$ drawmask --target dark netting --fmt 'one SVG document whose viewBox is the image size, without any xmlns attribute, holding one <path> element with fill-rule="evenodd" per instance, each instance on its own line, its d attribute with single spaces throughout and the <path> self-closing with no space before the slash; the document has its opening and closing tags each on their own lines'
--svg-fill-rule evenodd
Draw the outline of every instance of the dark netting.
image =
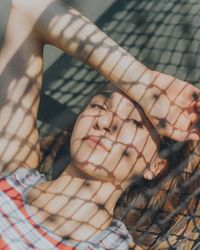
<svg viewBox="0 0 200 250">
<path fill-rule="evenodd" d="M 190 82 L 198 86 L 199 74 L 199 60 L 197 55 L 199 48 L 199 5 L 198 1 L 163 1 L 159 2 L 155 1 L 141 1 L 118 1 L 108 10 L 104 14 L 96 23 L 99 27 L 107 33 L 125 49 L 135 56 L 140 61 L 150 67 Z M 66 110 L 61 104 L 67 105 L 69 109 L 77 113 L 80 111 L 82 106 L 90 95 L 95 91 L 105 85 L 105 80 L 100 77 L 97 73 L 82 63 L 74 62 L 70 57 L 63 55 L 46 71 L 44 82 L 44 90 L 45 95 L 41 107 L 43 109 L 46 100 L 50 106 L 52 101 L 52 112 L 48 115 L 41 111 L 40 114 L 42 120 L 46 120 L 51 119 L 58 110 Z M 59 103 L 54 102 L 48 98 L 50 96 L 55 100 L 59 99 Z M 69 70 L 68 67 L 72 62 L 72 66 Z M 61 126 L 59 121 L 56 125 Z"/>
<path fill-rule="evenodd" d="M 136 176 L 132 183 L 123 193 L 117 202 L 114 211 L 114 217 L 123 221 L 133 238 L 134 243 L 130 249 L 175 249 L 196 250 L 200 249 L 200 207 L 199 203 L 200 195 L 200 177 L 199 164 L 200 150 L 198 142 L 177 142 L 161 136 L 159 144 L 159 155 L 168 162 L 167 167 L 151 181 Z M 200 59 L 198 59 L 200 32 L 200 0 L 177 1 L 173 0 L 122 0 L 114 3 L 97 22 L 97 26 L 133 55 L 140 61 L 151 68 L 161 71 L 192 83 L 198 87 L 200 77 Z M 82 63 L 78 62 L 63 54 L 54 64 L 45 71 L 43 91 L 39 114 L 39 126 L 41 134 L 44 138 L 48 133 L 57 132 L 56 137 L 47 137 L 41 140 L 41 165 L 40 170 L 47 175 L 48 179 L 53 179 L 59 175 L 71 158 L 66 153 L 66 149 L 69 145 L 70 134 L 65 132 L 66 127 L 71 132 L 76 116 L 90 97 L 106 84 L 105 79 L 96 72 Z M 98 212 L 104 209 L 104 205 L 96 204 L 100 210 L 91 212 L 91 217 L 98 218 Z M 73 210 L 72 214 L 76 219 L 76 214 L 84 205 Z M 45 208 L 54 198 L 53 196 L 43 203 Z M 87 190 L 91 184 L 86 182 L 82 187 Z M 65 236 L 62 240 L 70 240 L 70 234 Z M 54 223 L 54 215 L 47 220 Z M 121 234 L 121 242 L 125 239 L 126 235 Z M 30 200 L 38 199 L 37 195 L 33 196 Z M 165 121 L 161 122 L 159 126 L 165 126 Z M 46 193 L 50 192 L 54 190 L 47 189 Z M 61 218 L 66 219 L 62 212 Z M 69 200 L 74 197 L 66 196 Z M 148 161 L 144 158 L 145 162 L 148 166 Z M 84 199 L 89 203 L 91 199 Z M 71 233 L 77 230 L 80 224 Z M 134 163 L 138 161 L 140 154 Z M 123 154 L 128 156 L 127 151 Z M 65 184 L 70 185 L 70 182 Z"/>
<path fill-rule="evenodd" d="M 167 155 L 170 159 L 170 171 L 164 174 L 154 183 L 149 186 L 148 182 L 138 181 L 126 191 L 118 202 L 116 208 L 116 217 L 123 220 L 134 238 L 134 241 L 146 249 L 199 249 L 199 235 L 200 225 L 199 218 L 200 214 L 199 199 L 199 174 L 198 145 L 192 145 L 184 144 L 177 148 L 172 146 L 177 143 L 168 142 L 166 138 L 168 154 Z M 139 0 L 118 1 L 97 21 L 97 25 L 101 28 L 124 48 L 134 55 L 137 59 L 150 67 L 198 85 L 200 77 L 200 63 L 198 53 L 199 52 L 200 18 L 199 14 L 200 8 L 199 1 L 195 0 L 184 1 L 154 0 L 147 1 Z M 81 110 L 83 104 L 91 94 L 105 84 L 105 80 L 100 77 L 97 73 L 81 63 L 73 62 L 73 66 L 69 70 L 62 66 L 72 60 L 63 55 L 46 73 L 45 99 L 49 96 L 66 106 L 71 110 L 77 113 Z M 190 170 L 185 170 L 189 157 L 193 159 Z M 176 186 L 177 177 L 182 180 L 182 186 Z M 194 153 L 192 148 L 195 148 Z"/>
</svg>

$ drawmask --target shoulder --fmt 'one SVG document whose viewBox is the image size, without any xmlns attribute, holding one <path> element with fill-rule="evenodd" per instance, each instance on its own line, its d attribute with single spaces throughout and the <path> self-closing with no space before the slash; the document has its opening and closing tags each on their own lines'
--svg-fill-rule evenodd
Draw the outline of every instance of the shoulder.
<svg viewBox="0 0 200 250">
<path fill-rule="evenodd" d="M 131 236 L 123 223 L 119 220 L 114 219 L 112 223 L 108 228 L 104 230 L 93 239 L 93 242 L 102 247 L 102 249 L 115 249 L 119 250 L 124 249 L 128 249 L 129 244 L 132 243 L 133 240 Z"/>
<path fill-rule="evenodd" d="M 115 219 L 114 219 L 111 225 L 108 229 L 112 233 L 114 233 L 117 237 L 118 241 L 122 242 L 123 241 L 129 243 L 133 241 L 132 236 L 130 234 L 122 221 Z"/>
<path fill-rule="evenodd" d="M 9 186 L 10 188 L 14 188 L 15 189 L 20 193 L 32 186 L 45 181 L 46 180 L 44 175 L 39 173 L 37 170 L 30 169 L 26 168 L 21 168 L 19 169 L 18 169 L 14 172 L 13 173 L 6 176 L 0 178 L 1 183 L 3 183 L 1 188 L 0 186 L 1 191 L 2 190 Z"/>
</svg>

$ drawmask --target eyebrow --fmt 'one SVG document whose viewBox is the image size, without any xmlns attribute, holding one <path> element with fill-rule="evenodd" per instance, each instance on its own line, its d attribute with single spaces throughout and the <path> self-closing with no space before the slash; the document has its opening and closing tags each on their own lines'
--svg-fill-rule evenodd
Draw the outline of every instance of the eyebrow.
<svg viewBox="0 0 200 250">
<path fill-rule="evenodd" d="M 95 96 L 93 97 L 98 96 L 102 96 L 106 98 L 110 98 L 112 96 L 113 92 L 112 90 L 105 90 L 107 89 L 97 92 Z M 136 101 L 131 100 L 130 102 L 126 102 L 126 106 L 133 107 L 131 106 L 136 107 L 135 102 Z"/>
<path fill-rule="evenodd" d="M 107 98 L 112 97 L 110 96 L 114 93 L 112 91 L 108 90 L 103 90 L 99 92 L 95 95 L 101 95 Z"/>
<path fill-rule="evenodd" d="M 141 118 L 141 119 L 144 123 L 145 120 L 147 122 L 147 126 L 150 133 L 151 130 L 151 133 L 152 137 L 155 142 L 160 141 L 162 137 L 159 135 L 156 129 L 152 124 L 145 113 L 143 109 L 136 101 L 132 100 L 131 102 L 135 107 L 137 111 L 137 112 Z M 108 98 L 110 98 L 113 93 L 113 91 L 109 90 L 103 90 L 98 92 L 97 91 L 96 96 L 100 96 L 98 95 Z M 95 97 L 94 95 L 93 97 Z M 137 109 L 138 107 L 138 111 Z M 140 109 L 140 113 L 139 111 Z"/>
</svg>

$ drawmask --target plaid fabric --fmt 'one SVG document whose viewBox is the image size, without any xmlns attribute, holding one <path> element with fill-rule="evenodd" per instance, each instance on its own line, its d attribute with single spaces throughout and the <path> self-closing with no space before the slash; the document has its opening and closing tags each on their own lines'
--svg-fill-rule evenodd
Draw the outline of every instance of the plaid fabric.
<svg viewBox="0 0 200 250">
<path fill-rule="evenodd" d="M 0 249 L 9 250 L 7 249 L 20 250 L 36 249 L 40 250 L 61 249 L 70 250 L 74 249 L 81 250 L 90 250 L 94 249 L 98 250 L 109 249 L 115 249 L 122 250 L 128 249 L 128 244 L 133 241 L 124 225 L 121 221 L 113 220 L 112 225 L 105 230 L 99 233 L 92 238 L 91 241 L 87 241 L 76 244 L 62 238 L 42 227 L 34 217 L 28 207 L 24 202 L 23 197 L 24 193 L 26 192 L 34 185 L 45 181 L 45 176 L 36 171 L 23 168 L 18 170 L 11 175 L 0 178 Z"/>
</svg>

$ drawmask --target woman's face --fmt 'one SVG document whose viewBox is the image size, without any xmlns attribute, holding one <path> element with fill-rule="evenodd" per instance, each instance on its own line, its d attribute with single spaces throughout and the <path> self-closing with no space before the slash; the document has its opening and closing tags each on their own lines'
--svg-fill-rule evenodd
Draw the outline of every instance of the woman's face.
<svg viewBox="0 0 200 250">
<path fill-rule="evenodd" d="M 70 148 L 73 164 L 85 173 L 99 180 L 104 180 L 122 183 L 125 180 L 130 180 L 137 175 L 143 175 L 144 170 L 157 155 L 157 145 L 159 144 L 159 140 L 152 131 L 152 127 L 140 107 L 134 103 L 119 90 L 113 87 L 106 89 L 97 95 L 93 97 L 85 109 L 79 116 L 76 122 L 71 139 Z"/>
</svg>

